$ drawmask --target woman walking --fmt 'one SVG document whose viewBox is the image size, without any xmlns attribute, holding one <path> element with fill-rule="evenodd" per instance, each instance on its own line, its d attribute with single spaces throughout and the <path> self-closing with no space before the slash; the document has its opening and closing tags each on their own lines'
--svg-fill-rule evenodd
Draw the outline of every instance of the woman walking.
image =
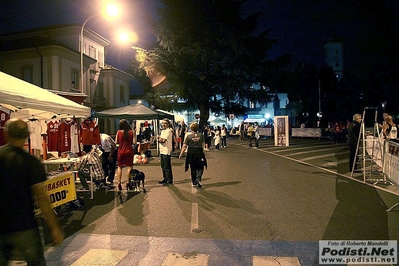
<svg viewBox="0 0 399 266">
<path fill-rule="evenodd" d="M 132 170 L 133 166 L 134 149 L 132 145 L 136 143 L 135 137 L 135 133 L 130 127 L 128 123 L 125 119 L 121 119 L 119 123 L 119 130 L 118 130 L 115 138 L 115 142 L 118 147 L 117 161 L 118 163 L 117 174 L 118 186 L 118 190 L 121 191 L 122 187 L 121 183 L 122 169 L 127 166 L 126 177 L 126 186 L 128 190 L 130 187 L 128 180 L 129 180 L 130 171 Z"/>
<path fill-rule="evenodd" d="M 201 180 L 202 178 L 204 167 L 207 167 L 207 163 L 206 158 L 204 152 L 204 141 L 205 143 L 204 135 L 198 132 L 199 128 L 198 123 L 192 123 L 190 126 L 191 132 L 187 133 L 179 156 L 180 159 L 186 148 L 188 148 L 187 153 L 185 167 L 186 172 L 190 166 L 191 174 L 191 178 L 193 187 L 202 188 Z"/>
</svg>

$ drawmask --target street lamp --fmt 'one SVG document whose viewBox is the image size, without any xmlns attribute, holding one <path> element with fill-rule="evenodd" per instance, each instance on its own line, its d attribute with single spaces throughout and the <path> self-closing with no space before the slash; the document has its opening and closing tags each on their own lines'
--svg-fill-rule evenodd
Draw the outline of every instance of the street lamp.
<svg viewBox="0 0 399 266">
<path fill-rule="evenodd" d="M 83 32 L 84 34 L 84 28 L 87 22 L 94 17 L 101 16 L 99 15 L 104 15 L 103 13 L 99 13 L 93 15 L 86 19 L 82 25 L 79 37 L 80 59 L 80 82 L 81 92 L 83 93 L 84 84 L 84 80 L 83 78 L 84 74 L 83 65 L 83 55 L 84 45 L 84 41 L 83 36 L 84 38 Z M 108 4 L 106 7 L 105 11 L 105 15 L 109 16 L 110 17 L 114 17 L 118 15 L 118 8 L 116 5 L 112 4 Z"/>
<path fill-rule="evenodd" d="M 319 117 L 318 123 L 318 127 L 320 127 L 320 122 L 322 117 L 321 106 L 321 91 L 320 80 L 319 78 L 318 85 L 318 90 L 319 98 L 318 96 L 319 100 L 318 98 L 319 104 L 318 102 L 319 108 L 319 112 L 317 113 L 318 119 Z"/>
</svg>

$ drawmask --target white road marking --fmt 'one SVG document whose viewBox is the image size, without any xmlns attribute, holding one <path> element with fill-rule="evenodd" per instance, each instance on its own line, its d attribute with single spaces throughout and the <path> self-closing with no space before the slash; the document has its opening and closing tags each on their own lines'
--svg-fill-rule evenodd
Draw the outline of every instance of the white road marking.
<svg viewBox="0 0 399 266">
<path fill-rule="evenodd" d="M 306 161 L 316 159 L 328 157 L 330 157 L 343 154 L 347 154 L 349 152 L 345 151 L 344 152 L 334 153 L 325 154 L 316 156 L 306 157 L 302 159 L 302 161 Z"/>
<path fill-rule="evenodd" d="M 82 256 L 72 264 L 70 265 L 73 266 L 80 266 L 85 265 L 89 266 L 93 265 L 116 265 L 128 254 L 128 250 L 121 250 L 99 249 L 90 249 Z"/>
<path fill-rule="evenodd" d="M 253 259 L 253 266 L 299 266 L 301 265 L 297 257 L 286 257 L 266 256 L 254 256 Z"/>
<path fill-rule="evenodd" d="M 191 232 L 192 232 L 199 229 L 198 212 L 198 203 L 192 203 L 191 221 Z"/>
<path fill-rule="evenodd" d="M 162 266 L 204 266 L 208 265 L 209 255 L 203 254 L 198 254 L 195 252 L 192 252 L 188 253 L 181 254 L 177 253 L 168 253 L 167 257 L 166 258 L 162 264 Z"/>
</svg>

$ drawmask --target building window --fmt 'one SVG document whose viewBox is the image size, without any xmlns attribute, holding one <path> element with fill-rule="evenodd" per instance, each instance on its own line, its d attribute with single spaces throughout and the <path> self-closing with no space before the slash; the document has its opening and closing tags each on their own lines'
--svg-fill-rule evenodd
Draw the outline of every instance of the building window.
<svg viewBox="0 0 399 266">
<path fill-rule="evenodd" d="M 98 53 L 98 61 L 99 67 L 103 67 L 104 65 L 104 57 L 103 53 L 99 52 Z"/>
<path fill-rule="evenodd" d="M 89 56 L 95 59 L 96 59 L 96 48 L 92 46 L 89 46 Z"/>
<path fill-rule="evenodd" d="M 27 82 L 32 83 L 33 83 L 33 66 L 23 66 L 22 69 L 22 79 Z"/>
<path fill-rule="evenodd" d="M 98 85 L 98 96 L 100 97 L 104 97 L 104 86 L 103 82 L 99 82 Z"/>
<path fill-rule="evenodd" d="M 120 87 L 120 101 L 121 103 L 125 103 L 125 100 L 124 87 L 122 84 Z"/>
<path fill-rule="evenodd" d="M 78 90 L 79 86 L 78 84 L 79 78 L 79 73 L 77 69 L 72 69 L 71 72 L 71 90 L 74 91 Z"/>
</svg>

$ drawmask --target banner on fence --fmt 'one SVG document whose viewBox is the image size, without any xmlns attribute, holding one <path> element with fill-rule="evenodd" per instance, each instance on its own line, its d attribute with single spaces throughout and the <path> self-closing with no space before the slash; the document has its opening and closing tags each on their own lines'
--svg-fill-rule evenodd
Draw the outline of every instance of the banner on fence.
<svg viewBox="0 0 399 266">
<path fill-rule="evenodd" d="M 52 209 L 58 206 L 66 203 L 76 199 L 76 192 L 74 176 L 74 172 L 67 172 L 54 177 L 49 179 L 43 183 L 43 187 L 45 191 L 49 197 L 51 203 Z M 36 214 L 40 214 L 40 209 L 36 205 L 35 212 Z"/>
</svg>

